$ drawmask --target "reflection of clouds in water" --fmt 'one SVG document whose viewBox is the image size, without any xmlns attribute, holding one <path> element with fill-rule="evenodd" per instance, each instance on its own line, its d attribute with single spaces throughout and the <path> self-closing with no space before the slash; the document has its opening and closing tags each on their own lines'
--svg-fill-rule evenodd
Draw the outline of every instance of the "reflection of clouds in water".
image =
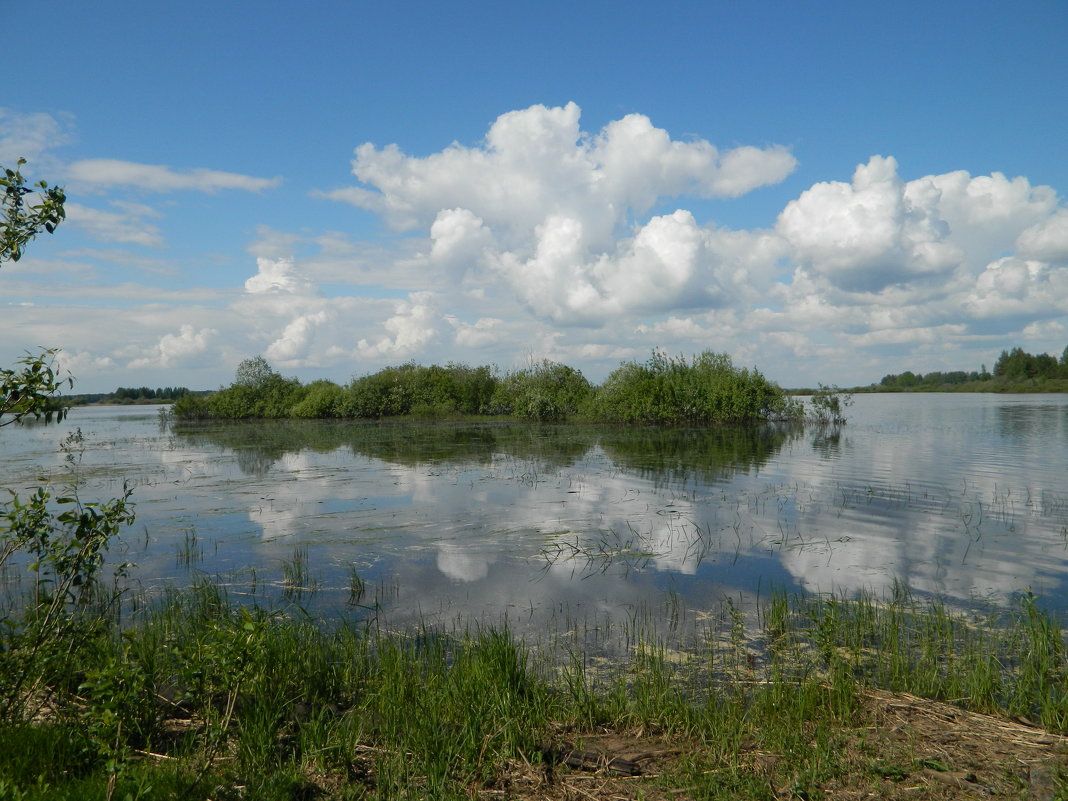
<svg viewBox="0 0 1068 801">
<path fill-rule="evenodd" d="M 551 604 L 562 599 L 596 609 L 618 608 L 641 587 L 652 594 L 656 583 L 677 577 L 694 593 L 700 582 L 755 587 L 770 575 L 790 586 L 822 591 L 884 590 L 897 578 L 919 591 L 955 597 L 1006 597 L 1030 586 L 1041 594 L 1060 592 L 1068 558 L 1060 531 L 1068 517 L 1068 501 L 1049 465 L 1064 449 L 1026 455 L 1016 440 L 1002 444 L 998 437 L 1024 438 L 1033 450 L 1036 436 L 1063 438 L 1063 429 L 1013 411 L 1012 425 L 997 423 L 995 408 L 962 422 L 930 406 L 950 400 L 917 400 L 915 410 L 898 398 L 868 398 L 857 404 L 882 404 L 874 422 L 849 423 L 832 443 L 812 430 L 745 470 L 715 469 L 722 450 L 706 450 L 703 474 L 687 469 L 686 453 L 664 448 L 656 464 L 676 465 L 673 472 L 653 469 L 639 447 L 651 433 L 628 451 L 615 431 L 611 452 L 596 446 L 555 467 L 534 457 L 487 450 L 478 460 L 446 461 L 438 450 L 433 461 L 384 462 L 346 448 L 282 451 L 257 475 L 241 474 L 233 449 L 211 449 L 201 441 L 156 452 L 178 488 L 145 488 L 145 496 L 168 502 L 167 493 L 189 505 L 195 492 L 205 497 L 205 516 L 234 510 L 268 541 L 255 544 L 249 559 L 268 561 L 301 540 L 335 563 L 372 557 L 381 568 L 416 583 L 405 590 L 426 600 L 435 595 L 470 606 L 517 603 Z M 1067 404 L 1055 408 L 1057 426 L 1066 426 Z M 547 565 L 544 550 L 559 546 L 559 558 Z M 610 452 L 628 456 L 625 463 L 612 461 Z"/>
<path fill-rule="evenodd" d="M 450 579 L 463 582 L 471 582 L 483 579 L 488 575 L 490 566 L 495 560 L 487 558 L 484 554 L 464 549 L 452 543 L 439 543 L 436 563 L 439 570 Z"/>
<path fill-rule="evenodd" d="M 991 448 L 969 441 L 968 432 L 942 428 L 937 436 L 922 438 L 861 430 L 844 438 L 844 459 L 793 463 L 781 478 L 797 497 L 809 497 L 809 504 L 794 520 L 799 536 L 780 555 L 783 564 L 805 589 L 812 591 L 884 591 L 897 579 L 919 592 L 965 599 L 990 598 L 1005 601 L 1027 587 L 1054 592 L 1062 579 L 1065 563 L 1064 544 L 1051 532 L 1050 513 L 1065 515 L 1050 504 L 1028 504 L 1026 499 L 1035 497 L 1036 479 L 1022 460 L 1001 459 L 993 470 Z"/>
<path fill-rule="evenodd" d="M 448 579 L 469 583 L 484 579 L 493 570 L 515 570 L 487 556 L 493 548 L 537 558 L 542 548 L 558 542 L 574 549 L 559 552 L 549 571 L 555 576 L 588 575 L 608 567 L 616 572 L 640 569 L 695 576 L 701 564 L 771 552 L 803 588 L 814 590 L 884 589 L 897 577 L 920 591 L 974 594 L 1009 593 L 1035 578 L 1034 571 L 1007 570 L 1001 547 L 971 542 L 934 508 L 947 505 L 946 491 L 927 490 L 927 498 L 907 499 L 901 491 L 872 499 L 862 488 L 843 489 L 835 461 L 822 459 L 797 465 L 797 470 L 780 474 L 781 487 L 760 489 L 747 477 L 722 496 L 683 495 L 648 479 L 607 467 L 592 481 L 583 464 L 581 483 L 568 473 L 539 470 L 524 461 L 498 455 L 487 468 L 459 469 L 440 464 L 411 467 L 396 464 L 374 465 L 367 490 L 374 493 L 366 509 L 324 515 L 322 507 L 338 501 L 342 480 L 323 467 L 333 459 L 305 451 L 279 459 L 271 470 L 272 480 L 257 484 L 264 494 L 249 504 L 249 520 L 261 527 L 264 539 L 309 538 L 338 542 L 381 526 L 397 530 L 394 538 L 375 546 L 396 553 L 411 543 L 433 542 L 438 570 Z M 893 448 L 865 454 L 870 474 L 904 487 L 906 474 Z M 803 503 L 780 504 L 782 498 L 807 495 Z M 858 452 L 847 438 L 843 451 Z M 967 562 L 961 549 L 970 547 Z"/>
<path fill-rule="evenodd" d="M 262 529 L 262 538 L 267 541 L 294 537 L 336 540 L 352 533 L 354 526 L 366 527 L 369 514 L 373 514 L 375 504 L 405 502 L 410 496 L 409 470 L 392 465 L 382 465 L 373 461 L 357 464 L 347 460 L 340 465 L 335 454 L 302 451 L 286 454 L 277 460 L 268 475 L 258 480 L 245 482 L 248 518 Z M 367 503 L 368 491 L 374 491 L 374 503 Z"/>
<path fill-rule="evenodd" d="M 310 455 L 305 452 L 285 454 L 274 463 L 273 472 L 279 479 L 263 490 L 268 494 L 251 502 L 248 512 L 250 521 L 261 527 L 264 539 L 271 540 L 285 538 L 301 534 L 304 527 L 302 522 L 311 516 L 313 509 L 321 502 L 331 496 L 333 489 L 330 484 L 321 480 L 321 476 L 314 468 Z"/>
<path fill-rule="evenodd" d="M 661 514 L 663 501 L 650 481 L 616 471 L 596 481 L 583 480 L 578 490 L 567 473 L 536 469 L 524 461 L 498 456 L 487 468 L 456 470 L 441 465 L 409 467 L 394 464 L 376 465 L 369 490 L 368 509 L 323 515 L 323 506 L 338 501 L 340 481 L 322 469 L 322 455 L 303 452 L 278 459 L 270 474 L 273 479 L 255 484 L 262 491 L 248 502 L 248 518 L 261 528 L 264 540 L 298 537 L 338 541 L 353 534 L 354 528 L 398 527 L 398 538 L 390 544 L 394 550 L 419 541 L 434 541 L 438 567 L 448 578 L 468 582 L 486 577 L 496 560 L 486 556 L 494 550 L 510 550 L 536 558 L 543 546 L 565 531 L 584 553 L 596 553 L 611 562 L 621 553 L 643 553 L 652 558 L 641 558 L 642 567 L 694 574 L 702 548 L 694 547 L 699 534 L 695 523 L 708 525 L 707 512 L 691 501 L 677 501 L 668 514 Z M 560 568 L 571 573 L 573 565 Z"/>
</svg>

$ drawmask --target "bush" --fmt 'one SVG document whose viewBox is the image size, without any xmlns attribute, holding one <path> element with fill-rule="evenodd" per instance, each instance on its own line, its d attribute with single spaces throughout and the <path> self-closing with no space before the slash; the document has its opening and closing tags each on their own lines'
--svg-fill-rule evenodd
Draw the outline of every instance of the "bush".
<svg viewBox="0 0 1068 801">
<path fill-rule="evenodd" d="M 285 378 L 272 369 L 263 357 L 256 357 L 241 362 L 236 371 L 234 383 L 204 398 L 191 399 L 187 394 L 175 403 L 172 411 L 175 417 L 183 420 L 213 418 L 231 419 L 284 418 L 291 416 L 291 410 L 304 400 L 306 390 L 297 378 Z"/>
<path fill-rule="evenodd" d="M 79 495 L 78 467 L 82 456 L 83 438 L 80 429 L 68 435 L 62 446 L 71 478 L 62 495 L 55 498 L 50 490 L 40 487 L 25 501 L 13 493 L 10 501 L 0 507 L 0 568 L 13 557 L 27 560 L 34 584 L 19 616 L 6 616 L 0 629 L 0 722 L 8 722 L 33 712 L 35 681 L 52 679 L 62 681 L 71 679 L 68 664 L 78 646 L 91 638 L 102 617 L 119 599 L 119 591 L 111 591 L 102 579 L 106 553 L 121 529 L 134 521 L 130 487 L 124 486 L 123 496 L 104 502 L 84 502 Z M 112 582 L 125 574 L 127 564 L 116 566 Z"/>
<path fill-rule="evenodd" d="M 670 357 L 657 350 L 645 364 L 625 363 L 611 374 L 597 394 L 593 412 L 596 417 L 607 422 L 654 424 L 684 424 L 796 419 L 802 415 L 801 406 L 790 399 L 780 387 L 769 381 L 758 371 L 734 367 L 728 355 L 705 352 L 689 361 L 684 357 Z"/>
<path fill-rule="evenodd" d="M 503 414 L 537 422 L 555 422 L 562 421 L 584 409 L 593 394 L 592 386 L 579 371 L 565 365 L 547 360 L 507 375 L 498 385 L 490 403 L 490 410 L 496 414 Z"/>
<path fill-rule="evenodd" d="M 487 366 L 472 368 L 462 364 L 420 366 L 413 363 L 386 368 L 376 373 L 355 379 L 344 392 L 339 407 L 339 416 L 374 419 L 412 414 L 424 417 L 440 417 L 455 414 L 467 414 L 474 415 L 486 413 L 497 382 L 492 368 Z"/>
<path fill-rule="evenodd" d="M 343 390 L 339 385 L 327 380 L 319 380 L 313 382 L 305 387 L 302 399 L 290 409 L 290 416 L 300 418 L 320 418 L 337 417 L 343 396 Z"/>
<path fill-rule="evenodd" d="M 837 387 L 830 387 L 819 383 L 819 391 L 812 395 L 810 402 L 813 419 L 818 423 L 839 425 L 845 422 L 845 410 L 854 403 L 852 393 L 844 392 Z"/>
<path fill-rule="evenodd" d="M 801 419 L 804 409 L 758 371 L 734 367 L 728 355 L 706 352 L 689 360 L 655 351 L 647 363 L 623 363 L 598 391 L 577 369 L 547 359 L 499 378 L 493 367 L 458 364 L 422 366 L 411 363 L 387 367 L 375 373 L 356 378 L 345 388 L 323 379 L 304 387 L 296 378 L 282 378 L 261 356 L 241 363 L 234 384 L 207 397 L 183 396 L 173 407 L 177 419 L 324 418 L 334 417 L 364 419 L 409 416 L 434 419 L 460 415 L 503 415 L 536 422 L 559 422 L 576 416 L 606 422 L 654 424 L 696 424 Z"/>
<path fill-rule="evenodd" d="M 413 398 L 414 372 L 419 369 L 414 363 L 395 367 L 388 367 L 376 373 L 353 380 L 347 389 L 340 408 L 343 417 L 375 419 L 405 414 L 411 409 Z"/>
</svg>

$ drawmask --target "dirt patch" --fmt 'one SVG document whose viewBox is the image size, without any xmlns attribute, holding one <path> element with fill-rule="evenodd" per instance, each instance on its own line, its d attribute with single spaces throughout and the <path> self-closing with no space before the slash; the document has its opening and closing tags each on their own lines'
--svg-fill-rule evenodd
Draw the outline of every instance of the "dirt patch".
<svg viewBox="0 0 1068 801">
<path fill-rule="evenodd" d="M 877 690 L 861 690 L 862 712 L 855 727 L 842 729 L 837 759 L 848 768 L 815 788 L 801 793 L 788 775 L 777 768 L 782 756 L 745 745 L 736 765 L 766 779 L 765 787 L 775 798 L 872 799 L 967 799 L 1003 797 L 1050 801 L 1060 797 L 1061 772 L 1068 768 L 1068 738 L 1053 735 L 1035 726 L 962 710 L 949 704 Z M 670 740 L 641 732 L 562 732 L 544 747 L 540 764 L 516 761 L 504 766 L 492 786 L 473 789 L 473 798 L 544 799 L 610 801 L 637 799 L 664 801 L 690 798 L 697 788 L 680 786 L 679 764 L 693 754 L 694 745 L 681 739 Z"/>
</svg>

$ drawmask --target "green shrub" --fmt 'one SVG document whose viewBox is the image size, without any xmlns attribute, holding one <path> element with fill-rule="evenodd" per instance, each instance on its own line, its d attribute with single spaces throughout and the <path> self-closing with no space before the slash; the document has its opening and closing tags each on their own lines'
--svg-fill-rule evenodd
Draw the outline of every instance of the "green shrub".
<svg viewBox="0 0 1068 801">
<path fill-rule="evenodd" d="M 497 382 L 492 368 L 487 366 L 472 368 L 466 365 L 451 363 L 444 367 L 438 365 L 424 366 L 408 363 L 355 379 L 344 392 L 339 404 L 339 416 L 372 419 L 412 414 L 423 417 L 440 417 L 455 414 L 469 414 L 474 415 L 486 413 Z"/>
<path fill-rule="evenodd" d="M 412 372 L 417 369 L 416 365 L 410 364 L 397 367 L 388 367 L 376 373 L 355 379 L 346 390 L 345 395 L 340 407 L 342 416 L 346 417 L 374 419 L 405 414 L 410 410 L 412 403 Z"/>
<path fill-rule="evenodd" d="M 609 376 L 597 394 L 593 409 L 594 416 L 607 422 L 658 424 L 704 423 L 796 419 L 801 416 L 801 406 L 790 399 L 781 388 L 766 379 L 759 371 L 735 367 L 728 355 L 705 352 L 689 361 L 684 357 L 670 357 L 657 350 L 645 364 L 625 363 Z"/>
<path fill-rule="evenodd" d="M 212 412 L 207 401 L 207 397 L 203 395 L 195 395 L 188 392 L 177 399 L 171 408 L 171 412 L 176 419 L 187 420 L 199 420 L 208 418 L 212 416 Z"/>
<path fill-rule="evenodd" d="M 285 378 L 272 369 L 263 357 L 256 357 L 241 362 L 236 371 L 234 383 L 206 397 L 195 400 L 185 400 L 185 396 L 174 404 L 173 411 L 175 418 L 184 420 L 213 418 L 229 419 L 278 418 L 290 417 L 290 411 L 304 400 L 306 390 L 297 378 Z"/>
<path fill-rule="evenodd" d="M 355 378 L 344 388 L 324 379 L 303 387 L 296 378 L 283 378 L 261 357 L 244 361 L 238 368 L 234 384 L 205 397 L 187 395 L 177 401 L 172 412 L 177 419 L 328 418 L 373 419 L 407 416 L 436 419 L 459 415 L 504 415 L 535 422 L 559 422 L 576 416 L 604 422 L 655 424 L 699 424 L 801 419 L 804 409 L 755 369 L 736 368 L 728 355 L 706 352 L 689 360 L 656 351 L 645 364 L 625 363 L 612 373 L 601 388 L 594 388 L 579 370 L 547 359 L 499 378 L 494 367 L 450 363 L 445 366 L 407 364 L 387 367 L 375 373 Z M 820 399 L 817 403 L 833 403 L 834 397 Z"/>
<path fill-rule="evenodd" d="M 485 365 L 473 368 L 463 364 L 449 363 L 448 367 L 456 387 L 459 404 L 457 409 L 465 414 L 476 415 L 489 413 L 493 395 L 499 383 L 494 368 Z"/>
<path fill-rule="evenodd" d="M 565 365 L 547 360 L 543 361 L 528 368 L 510 373 L 498 385 L 490 403 L 491 413 L 508 415 L 537 422 L 560 422 L 580 412 L 586 405 L 593 393 L 592 387 L 580 371 Z"/>
<path fill-rule="evenodd" d="M 340 386 L 328 380 L 319 380 L 313 382 L 305 387 L 302 399 L 291 408 L 288 416 L 300 418 L 326 418 L 338 416 L 340 406 L 344 392 Z"/>
</svg>

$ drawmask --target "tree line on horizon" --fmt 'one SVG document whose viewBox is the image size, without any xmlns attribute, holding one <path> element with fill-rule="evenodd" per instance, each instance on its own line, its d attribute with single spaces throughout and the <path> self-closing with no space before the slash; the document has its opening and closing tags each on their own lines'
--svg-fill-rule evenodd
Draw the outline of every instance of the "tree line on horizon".
<svg viewBox="0 0 1068 801">
<path fill-rule="evenodd" d="M 1068 380 L 1068 346 L 1062 353 L 1059 359 L 1047 353 L 1037 354 L 1028 353 L 1018 346 L 1009 350 L 1003 350 L 995 363 L 992 373 L 984 363 L 979 371 L 952 371 L 948 372 L 934 371 L 926 374 L 907 371 L 900 374 L 887 374 L 874 389 L 916 389 L 946 387 L 958 387 L 968 384 L 977 384 L 989 382 L 997 384 L 1021 384 L 1060 379 Z"/>
<path fill-rule="evenodd" d="M 54 397 L 50 399 L 49 405 L 54 408 L 96 404 L 105 405 L 126 405 L 160 403 L 171 403 L 193 391 L 185 387 L 158 387 L 154 389 L 146 386 L 140 387 L 118 387 L 114 391 L 105 393 L 79 393 Z"/>
</svg>

